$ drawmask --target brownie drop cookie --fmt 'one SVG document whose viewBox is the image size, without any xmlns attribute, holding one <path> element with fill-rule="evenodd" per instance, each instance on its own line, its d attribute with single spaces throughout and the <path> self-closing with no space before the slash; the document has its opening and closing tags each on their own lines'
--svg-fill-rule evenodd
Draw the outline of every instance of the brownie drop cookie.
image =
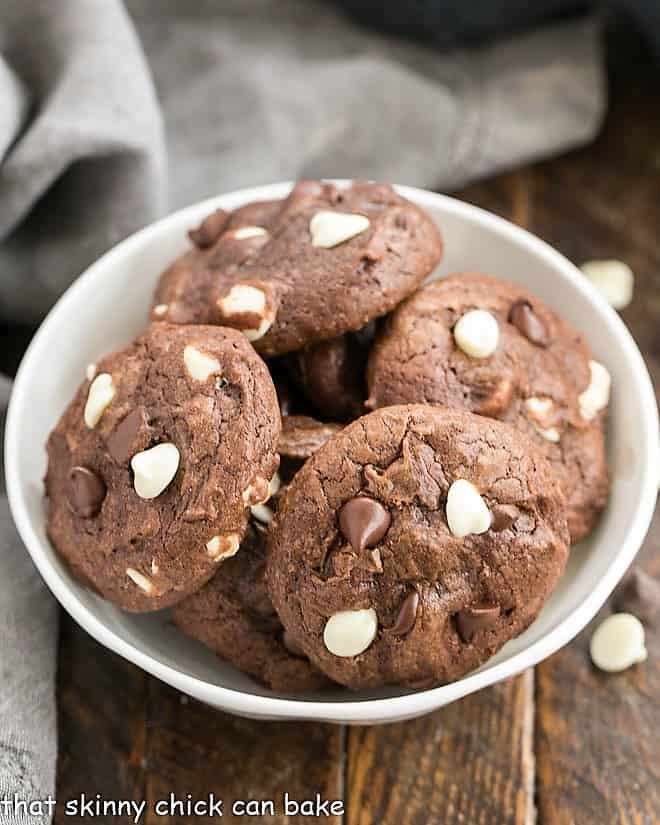
<svg viewBox="0 0 660 825">
<path fill-rule="evenodd" d="M 217 314 L 210 302 L 210 293 L 218 281 L 224 283 L 231 278 L 240 266 L 254 256 L 270 237 L 268 229 L 281 208 L 281 201 L 251 203 L 231 213 L 221 209 L 212 213 L 195 229 L 188 233 L 194 247 L 177 259 L 161 276 L 155 292 L 151 315 L 152 320 L 181 324 L 208 324 L 217 322 Z"/>
<path fill-rule="evenodd" d="M 573 542 L 589 534 L 608 497 L 608 478 L 604 435 L 610 380 L 606 369 L 595 361 L 583 337 L 534 296 L 519 286 L 483 274 L 465 273 L 434 282 L 420 290 L 392 313 L 371 350 L 367 373 L 369 392 L 368 407 L 375 408 L 394 404 L 423 402 L 467 410 L 509 422 L 532 438 L 552 463 L 562 481 L 567 498 L 569 527 Z"/>
<path fill-rule="evenodd" d="M 369 350 L 376 334 L 376 323 L 372 322 L 360 330 L 310 346 L 290 356 L 293 374 L 308 400 L 323 420 L 349 422 L 363 414 L 366 397 L 366 367 Z"/>
<path fill-rule="evenodd" d="M 564 570 L 569 541 L 563 492 L 552 468 L 532 441 L 503 423 L 462 411 L 424 405 L 385 407 L 352 423 L 320 448 L 297 473 L 279 504 L 269 541 L 268 582 L 272 600 L 288 633 L 318 668 L 336 681 L 355 689 L 392 683 L 427 688 L 457 679 L 483 662 L 533 621 Z"/>
<path fill-rule="evenodd" d="M 214 213 L 191 236 L 198 248 L 184 255 L 165 272 L 156 291 L 152 316 L 180 323 L 212 323 L 240 329 L 263 355 L 271 356 L 300 349 L 362 328 L 370 321 L 385 314 L 416 289 L 437 264 L 442 254 L 442 240 L 432 220 L 419 208 L 395 193 L 391 186 L 359 182 L 346 187 L 303 180 L 279 206 L 273 203 L 249 205 L 233 215 Z"/>
<path fill-rule="evenodd" d="M 188 635 L 200 641 L 238 669 L 254 677 L 275 691 L 294 692 L 317 689 L 328 683 L 326 677 L 313 667 L 305 655 L 286 634 L 269 597 L 266 585 L 266 550 L 265 525 L 255 518 L 250 525 L 238 553 L 222 565 L 212 579 L 200 590 L 177 605 L 172 616 L 178 627 Z"/>
<path fill-rule="evenodd" d="M 276 467 L 280 421 L 276 393 L 265 365 L 241 334 L 231 329 L 154 324 L 130 346 L 101 360 L 80 388 L 49 438 L 46 489 L 49 500 L 48 533 L 52 543 L 79 577 L 117 605 L 132 611 L 149 611 L 175 604 L 205 583 L 224 560 L 237 552 L 246 527 L 249 507 L 265 500 Z"/>
</svg>

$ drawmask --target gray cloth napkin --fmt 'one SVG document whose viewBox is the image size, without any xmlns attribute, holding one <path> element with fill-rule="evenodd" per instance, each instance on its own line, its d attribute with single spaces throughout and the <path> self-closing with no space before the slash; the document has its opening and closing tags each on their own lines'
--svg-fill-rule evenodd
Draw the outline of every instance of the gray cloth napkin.
<svg viewBox="0 0 660 825">
<path fill-rule="evenodd" d="M 31 801 L 45 800 L 55 795 L 56 719 L 54 697 L 54 681 L 56 662 L 57 607 L 45 585 L 36 572 L 13 526 L 4 489 L 4 476 L 0 473 L 0 787 L 0 799 Z M 0 808 L 0 823 L 49 822 L 51 817 L 23 816 L 19 806 L 18 812 Z M 0 459 L 4 432 L 4 412 L 9 395 L 10 383 L 0 375 Z"/>
<path fill-rule="evenodd" d="M 118 0 L 17 0 L 0 6 L 0 318 L 33 321 L 40 319 L 64 288 L 105 249 L 161 212 L 229 189 L 300 176 L 365 177 L 446 189 L 496 171 L 589 141 L 597 131 L 606 105 L 598 23 L 590 19 L 564 23 L 489 46 L 444 54 L 355 27 L 331 6 L 312 0 L 178 0 L 131 0 L 128 5 L 156 82 L 157 99 L 141 45 L 128 15 Z M 56 609 L 20 545 L 0 487 L 0 795 L 40 800 L 53 792 L 56 740 L 53 686 L 56 639 Z M 0 810 L 0 823 L 47 821 L 6 815 Z M 169 162 L 166 176 L 162 116 L 164 120 Z"/>
</svg>

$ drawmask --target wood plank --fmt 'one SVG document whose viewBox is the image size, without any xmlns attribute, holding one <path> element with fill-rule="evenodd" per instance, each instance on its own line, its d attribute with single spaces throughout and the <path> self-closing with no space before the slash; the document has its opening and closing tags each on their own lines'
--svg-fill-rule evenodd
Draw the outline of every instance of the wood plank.
<svg viewBox="0 0 660 825">
<path fill-rule="evenodd" d="M 600 674 L 589 662 L 588 642 L 598 621 L 612 609 L 610 605 L 573 643 L 537 668 L 537 795 L 540 825 L 650 825 L 660 822 L 660 668 L 660 628 L 657 621 L 646 622 L 648 661 L 620 675 Z M 660 223 L 660 113 L 655 104 L 658 79 L 638 44 L 633 77 L 628 72 L 620 73 L 612 95 L 614 105 L 601 138 L 593 147 L 537 168 L 533 174 L 532 228 L 577 262 L 590 258 L 617 257 L 629 263 L 637 275 L 634 302 L 621 314 L 641 347 L 658 388 L 660 379 L 660 252 L 657 242 L 657 228 Z M 660 518 L 657 514 L 639 558 L 639 565 L 660 579 Z"/>
<path fill-rule="evenodd" d="M 179 809 L 171 816 L 154 816 L 155 803 L 171 794 L 184 801 L 188 793 L 195 799 L 207 799 L 210 792 L 224 801 L 223 822 L 260 823 L 300 823 L 316 820 L 300 815 L 284 816 L 284 793 L 297 802 L 314 799 L 317 793 L 325 800 L 343 800 L 343 767 L 344 733 L 342 726 L 300 722 L 267 722 L 245 719 L 218 712 L 193 700 L 189 700 L 161 683 L 150 680 L 151 707 L 148 738 L 147 794 L 152 812 L 145 822 L 172 825 L 194 821 Z M 232 814 L 232 805 L 237 800 L 273 801 L 274 816 L 268 809 L 259 815 L 240 815 L 240 810 Z M 342 816 L 321 817 L 322 821 L 339 825 Z M 195 823 L 219 821 L 202 815 L 193 817 Z"/>
<path fill-rule="evenodd" d="M 233 717 L 185 697 L 97 644 L 68 617 L 63 614 L 58 671 L 59 752 L 55 825 L 88 821 L 86 817 L 66 815 L 65 804 L 85 795 L 87 799 L 146 801 L 147 807 L 141 823 L 178 823 L 218 821 L 210 816 L 188 816 L 185 808 L 176 807 L 171 816 L 156 816 L 155 805 L 173 793 L 180 802 L 208 800 L 210 794 L 225 801 L 223 822 L 295 823 L 309 821 L 303 816 L 283 816 L 283 793 L 300 802 L 318 795 L 327 800 L 343 800 L 344 728 L 325 724 L 261 722 Z M 233 800 L 274 800 L 276 816 L 231 816 Z M 101 821 L 132 823 L 132 814 L 115 817 L 101 817 Z M 342 816 L 334 815 L 322 820 L 338 825 Z"/>
<path fill-rule="evenodd" d="M 58 805 L 54 819 L 55 825 L 90 821 L 86 816 L 66 814 L 65 803 L 80 800 L 83 794 L 92 799 L 98 794 L 105 800 L 133 799 L 140 800 L 145 797 L 145 766 L 147 676 L 139 669 L 103 648 L 84 632 L 68 615 L 61 612 L 60 639 L 58 666 L 58 718 L 59 756 L 57 770 L 57 795 Z M 129 815 L 100 820 L 131 824 L 133 818 Z"/>
<path fill-rule="evenodd" d="M 470 696 L 429 716 L 393 725 L 349 729 L 346 825 L 427 825 L 431 823 L 454 825 L 531 825 L 534 820 L 533 700 L 534 672 L 530 670 L 520 676 Z"/>
</svg>

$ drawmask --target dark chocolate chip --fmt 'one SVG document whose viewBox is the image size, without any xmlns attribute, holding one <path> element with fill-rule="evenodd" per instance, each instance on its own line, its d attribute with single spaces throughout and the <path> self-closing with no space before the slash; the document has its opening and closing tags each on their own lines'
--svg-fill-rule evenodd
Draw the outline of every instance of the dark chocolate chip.
<svg viewBox="0 0 660 825">
<path fill-rule="evenodd" d="M 643 622 L 652 626 L 660 620 L 660 581 L 646 573 L 641 568 L 635 567 L 627 576 L 615 592 L 613 602 L 616 610 L 633 614 Z"/>
<path fill-rule="evenodd" d="M 492 517 L 491 528 L 494 532 L 500 532 L 511 526 L 516 520 L 521 513 L 515 505 L 498 504 L 491 507 L 491 513 Z"/>
<path fill-rule="evenodd" d="M 138 407 L 128 414 L 115 428 L 106 440 L 106 446 L 109 454 L 117 463 L 121 464 L 125 463 L 133 456 L 136 451 L 134 447 L 136 439 L 142 427 L 146 425 L 147 421 L 146 413 L 143 407 Z"/>
<path fill-rule="evenodd" d="M 403 636 L 410 632 L 415 625 L 419 601 L 419 595 L 415 589 L 407 594 L 400 606 L 396 622 L 387 630 L 394 635 Z"/>
<path fill-rule="evenodd" d="M 305 658 L 306 656 L 304 652 L 288 631 L 284 630 L 282 637 L 282 644 L 291 655 L 301 658 Z"/>
<path fill-rule="evenodd" d="M 305 460 L 315 453 L 319 448 L 342 429 L 340 425 L 322 423 L 310 417 L 295 415 L 287 415 L 282 418 L 282 429 L 278 448 L 280 455 L 286 458 Z"/>
<path fill-rule="evenodd" d="M 83 518 L 90 518 L 96 515 L 100 510 L 106 494 L 106 486 L 102 479 L 89 469 L 81 466 L 75 466 L 70 470 L 67 491 L 67 496 L 69 507 L 76 516 Z"/>
<path fill-rule="evenodd" d="M 377 501 L 371 498 L 361 496 L 349 500 L 344 504 L 339 513 L 339 527 L 344 537 L 350 544 L 355 552 L 360 553 L 367 547 L 376 545 L 383 537 L 389 528 L 391 521 L 390 513 Z"/>
<path fill-rule="evenodd" d="M 207 248 L 213 245 L 218 239 L 223 232 L 227 224 L 229 216 L 227 212 L 222 209 L 218 209 L 206 218 L 197 229 L 192 230 L 188 233 L 191 240 L 198 248 Z"/>
<path fill-rule="evenodd" d="M 500 614 L 500 610 L 499 606 L 487 605 L 481 605 L 473 607 L 467 608 L 456 613 L 456 623 L 459 634 L 465 643 L 470 643 L 477 632 L 491 627 L 497 620 Z"/>
<path fill-rule="evenodd" d="M 511 403 L 513 395 L 513 385 L 512 381 L 506 378 L 502 378 L 488 385 L 482 384 L 473 386 L 470 391 L 470 395 L 472 403 L 472 411 L 480 415 L 491 417 L 497 417 L 507 410 Z"/>
<path fill-rule="evenodd" d="M 509 322 L 518 329 L 520 333 L 526 337 L 532 343 L 541 347 L 547 347 L 549 343 L 549 334 L 545 324 L 533 310 L 528 301 L 520 300 L 514 303 L 510 310 L 508 318 Z"/>
</svg>

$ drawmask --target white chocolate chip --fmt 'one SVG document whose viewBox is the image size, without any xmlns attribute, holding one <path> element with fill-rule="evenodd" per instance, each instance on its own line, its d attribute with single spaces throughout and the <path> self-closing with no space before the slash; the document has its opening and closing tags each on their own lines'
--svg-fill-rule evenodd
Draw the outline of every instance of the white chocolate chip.
<svg viewBox="0 0 660 825">
<path fill-rule="evenodd" d="M 209 376 L 220 371 L 220 363 L 215 359 L 201 352 L 191 345 L 189 345 L 184 348 L 183 358 L 185 366 L 188 372 L 193 379 L 203 382 L 207 380 Z"/>
<path fill-rule="evenodd" d="M 143 591 L 148 595 L 151 595 L 154 591 L 154 586 L 150 579 L 138 571 L 132 568 L 126 568 L 126 575 Z"/>
<path fill-rule="evenodd" d="M 593 663 L 600 669 L 607 672 L 619 672 L 637 663 L 645 661 L 647 657 L 644 628 L 641 622 L 634 615 L 627 613 L 619 613 L 608 616 L 598 627 L 591 638 L 590 653 Z"/>
<path fill-rule="evenodd" d="M 262 227 L 258 226 L 243 226 L 229 231 L 224 234 L 225 238 L 231 237 L 237 240 L 250 239 L 248 238 L 268 236 L 268 231 Z"/>
<path fill-rule="evenodd" d="M 257 476 L 252 483 L 243 491 L 242 498 L 245 505 L 249 506 L 264 503 L 269 499 L 269 482 L 265 479 Z"/>
<path fill-rule="evenodd" d="M 154 575 L 158 574 L 159 570 L 159 566 L 155 558 L 152 558 L 151 567 L 151 571 L 152 575 Z"/>
<path fill-rule="evenodd" d="M 95 377 L 90 386 L 87 400 L 84 411 L 84 420 L 87 427 L 91 429 L 95 428 L 102 416 L 104 411 L 110 404 L 115 396 L 116 392 L 111 374 L 105 373 L 101 373 Z"/>
<path fill-rule="evenodd" d="M 270 328 L 274 320 L 275 313 L 267 307 L 267 298 L 264 291 L 248 284 L 237 284 L 232 287 L 226 296 L 218 300 L 218 307 L 221 315 L 230 325 L 234 325 L 241 320 L 241 315 L 259 322 L 253 326 L 242 325 L 238 327 L 249 341 L 255 341 L 263 337 Z"/>
<path fill-rule="evenodd" d="M 484 310 L 470 310 L 463 315 L 454 326 L 454 338 L 458 347 L 466 354 L 474 358 L 486 358 L 493 354 L 497 347 L 499 338 L 499 328 L 497 320 L 492 314 Z"/>
<path fill-rule="evenodd" d="M 356 656 L 365 651 L 372 643 L 377 633 L 378 623 L 376 611 L 372 608 L 365 609 L 341 611 L 330 617 L 326 623 L 323 636 L 325 647 L 334 655 L 340 657 L 351 657 Z"/>
<path fill-rule="evenodd" d="M 86 372 L 85 372 L 87 380 L 91 382 L 96 376 L 96 363 L 89 363 L 86 368 Z"/>
<path fill-rule="evenodd" d="M 251 515 L 260 522 L 267 525 L 271 523 L 274 517 L 272 509 L 265 504 L 261 503 L 251 507 Z"/>
<path fill-rule="evenodd" d="M 173 443 L 161 443 L 152 448 L 148 449 L 133 456 L 130 463 L 134 474 L 134 488 L 138 496 L 144 499 L 153 499 L 162 493 L 172 481 L 178 469 L 180 460 L 180 452 Z"/>
<path fill-rule="evenodd" d="M 328 211 L 320 211 L 315 214 L 310 221 L 309 227 L 313 245 L 317 247 L 332 248 L 360 234 L 368 229 L 370 225 L 369 219 L 365 215 Z"/>
<path fill-rule="evenodd" d="M 238 534 L 230 534 L 222 536 L 216 535 L 206 543 L 206 549 L 208 553 L 214 561 L 220 561 L 235 555 L 239 548 L 240 544 L 240 539 Z"/>
<path fill-rule="evenodd" d="M 589 361 L 590 375 L 590 382 L 587 388 L 579 395 L 578 400 L 581 414 L 584 419 L 589 420 L 593 419 L 596 415 L 608 405 L 609 401 L 611 386 L 611 378 L 607 369 L 601 363 L 594 361 Z"/>
<path fill-rule="evenodd" d="M 530 397 L 525 402 L 525 407 L 529 418 L 535 429 L 544 439 L 555 443 L 560 441 L 560 433 L 558 429 L 550 424 L 555 412 L 556 408 L 552 399 L 547 397 Z"/>
<path fill-rule="evenodd" d="M 278 472 L 276 471 L 269 482 L 268 495 L 269 500 L 273 496 L 280 490 L 281 486 L 281 479 Z"/>
<path fill-rule="evenodd" d="M 491 514 L 485 502 L 474 485 L 463 479 L 458 479 L 451 484 L 448 493 L 446 505 L 446 513 L 448 525 L 452 534 L 457 537 L 462 537 L 472 534 L 481 534 L 487 531 L 491 524 Z"/>
<path fill-rule="evenodd" d="M 154 306 L 152 310 L 152 315 L 155 317 L 160 318 L 164 317 L 167 313 L 169 309 L 169 304 L 159 304 Z"/>
<path fill-rule="evenodd" d="M 634 276 L 630 267 L 622 261 L 616 260 L 594 260 L 582 265 L 581 270 L 594 287 L 599 291 L 612 307 L 619 311 L 629 305 L 633 297 L 634 283 Z"/>
</svg>

